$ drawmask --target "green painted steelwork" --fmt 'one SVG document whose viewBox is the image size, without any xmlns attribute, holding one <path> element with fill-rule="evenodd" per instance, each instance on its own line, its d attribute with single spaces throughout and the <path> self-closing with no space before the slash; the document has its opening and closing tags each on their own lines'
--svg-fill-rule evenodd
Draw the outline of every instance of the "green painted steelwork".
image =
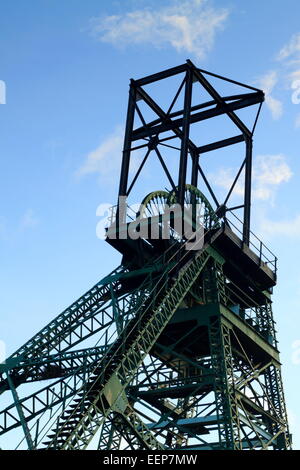
<svg viewBox="0 0 300 470">
<path fill-rule="evenodd" d="M 3 404 L 0 414 L 0 436 L 15 438 L 16 448 L 68 450 L 97 448 L 101 450 L 193 450 L 290 449 L 291 445 L 272 307 L 272 289 L 276 283 L 277 258 L 250 230 L 251 172 L 252 137 L 256 121 L 251 132 L 234 111 L 263 102 L 263 92 L 246 86 L 247 92 L 223 98 L 208 81 L 207 73 L 198 69 L 189 61 L 184 65 L 131 83 L 119 195 L 127 197 L 131 192 L 150 153 L 155 151 L 172 190 L 153 191 L 142 201 L 139 212 L 129 218 L 144 227 L 159 224 L 158 237 L 127 240 L 129 214 L 125 214 L 122 224 L 117 223 L 120 207 L 116 209 L 106 240 L 123 255 L 121 265 L 94 286 L 22 346 L 0 366 L 0 391 Z M 242 142 L 246 143 L 246 156 L 224 201 L 220 204 L 201 167 L 200 154 Z M 225 114 L 239 130 L 239 135 L 200 146 L 192 142 L 189 132 L 190 124 Z M 164 111 L 142 86 L 184 72 L 180 86 L 168 110 Z M 171 175 L 159 149 L 173 138 L 179 141 L 178 181 Z M 176 231 L 175 224 L 178 220 L 200 230 L 202 249 L 187 249 L 190 238 Z M 146 148 L 146 154 L 133 180 L 128 184 L 130 158 L 135 139 L 140 141 L 136 148 Z M 228 202 L 239 177 L 245 167 L 244 205 L 229 207 Z M 167 228 L 172 236 L 167 241 L 161 238 L 162 222 L 173 204 L 182 209 L 191 204 L 192 213 L 174 213 Z M 191 100 L 193 83 L 197 81 L 211 97 L 211 101 L 194 105 Z M 158 116 L 151 123 L 143 116 L 139 104 L 140 99 Z M 184 94 L 184 109 L 177 111 L 172 110 L 182 90 Z M 243 222 L 227 216 L 237 210 L 243 211 Z M 198 187 L 206 186 L 215 209 Z M 142 124 L 138 129 L 133 127 L 136 112 Z M 188 160 L 191 168 L 191 180 L 187 178 Z M 196 217 L 201 218 L 202 224 L 198 229 Z M 12 402 L 6 400 L 12 393 Z"/>
</svg>

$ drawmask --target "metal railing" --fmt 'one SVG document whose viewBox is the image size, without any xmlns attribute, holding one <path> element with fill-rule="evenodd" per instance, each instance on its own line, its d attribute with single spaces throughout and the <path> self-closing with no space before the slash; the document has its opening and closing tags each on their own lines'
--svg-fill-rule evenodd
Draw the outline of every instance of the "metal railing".
<svg viewBox="0 0 300 470">
<path fill-rule="evenodd" d="M 118 205 L 114 205 L 108 209 L 109 213 L 108 217 L 107 218 L 109 226 L 114 224 L 117 220 Z M 128 222 L 136 220 L 137 213 L 128 205 L 126 205 L 125 222 Z"/>
<path fill-rule="evenodd" d="M 250 233 L 249 247 L 254 253 L 258 255 L 260 261 L 266 264 L 272 271 L 277 272 L 277 264 L 278 260 L 276 256 L 256 235 L 251 231 Z M 228 222 L 229 226 L 234 233 L 243 241 L 243 223 L 235 214 L 231 213 L 231 215 L 235 218 L 236 222 L 234 223 L 230 218 L 226 217 L 224 221 Z"/>
<path fill-rule="evenodd" d="M 260 263 L 264 263 L 266 265 L 276 274 L 277 272 L 277 266 L 278 260 L 275 254 L 251 231 L 250 232 L 249 248 L 258 256 Z M 234 213 L 230 213 L 232 217 L 228 218 L 227 216 L 223 219 L 225 224 L 227 223 L 232 232 L 236 234 L 241 241 L 243 240 L 243 221 L 238 218 Z M 131 206 L 127 205 L 124 212 L 124 223 L 135 221 L 137 217 L 138 213 Z M 118 205 L 114 205 L 109 210 L 109 215 L 107 218 L 108 224 L 108 228 L 117 222 L 117 217 Z M 234 221 L 231 219 L 234 218 Z"/>
<path fill-rule="evenodd" d="M 230 309 L 233 313 L 239 317 L 260 334 L 273 346 L 277 347 L 276 330 L 276 323 L 274 319 L 270 307 L 268 310 L 267 299 L 265 304 L 261 305 L 256 302 L 237 285 L 230 281 L 224 274 L 222 275 L 225 288 L 226 302 L 226 307 Z"/>
</svg>

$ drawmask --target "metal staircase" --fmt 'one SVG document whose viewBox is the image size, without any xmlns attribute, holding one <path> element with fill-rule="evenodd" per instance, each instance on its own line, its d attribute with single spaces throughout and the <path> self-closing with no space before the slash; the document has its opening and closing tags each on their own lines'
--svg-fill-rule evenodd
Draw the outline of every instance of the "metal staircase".
<svg viewBox="0 0 300 470">
<path fill-rule="evenodd" d="M 200 253 L 196 253 L 193 258 L 177 273 L 174 268 L 166 269 L 156 287 L 155 296 L 151 297 L 136 315 L 126 325 L 123 331 L 101 359 L 87 381 L 85 389 L 80 391 L 74 403 L 65 411 L 58 422 L 55 432 L 48 437 L 52 439 L 46 443 L 47 447 L 73 449 L 86 447 L 102 422 L 103 417 L 107 417 L 113 409 L 126 414 L 127 399 L 123 392 L 132 379 L 142 361 L 149 352 L 193 284 L 195 279 L 203 269 L 210 255 L 204 250 Z M 152 448 L 153 444 L 146 444 L 144 446 Z M 154 448 L 158 445 L 155 439 Z M 175 274 L 177 279 L 172 280 Z"/>
<path fill-rule="evenodd" d="M 131 82 L 117 206 L 113 208 L 106 241 L 122 255 L 121 265 L 94 286 L 35 335 L 0 365 L 0 395 L 3 402 L 0 412 L 0 437 L 5 439 L 4 447 L 52 450 L 94 449 L 105 450 L 194 450 L 291 449 L 291 443 L 282 383 L 281 369 L 271 297 L 277 276 L 277 257 L 250 231 L 252 141 L 264 96 L 262 90 L 198 69 L 191 61 L 187 63 Z M 220 201 L 202 168 L 202 156 L 237 144 L 243 144 L 242 163 L 224 200 Z M 151 152 L 157 159 L 168 186 L 144 195 L 138 211 L 132 211 L 127 201 L 143 171 L 144 166 Z M 228 120 L 238 130 L 238 134 L 203 144 L 204 132 L 189 133 L 191 126 L 216 118 Z M 165 87 L 167 103 L 159 105 L 152 97 L 160 80 L 174 80 L 176 84 L 173 95 L 171 86 Z M 231 195 L 244 170 L 244 197 L 240 205 L 232 204 Z M 258 105 L 252 129 L 242 121 L 236 113 Z M 144 149 L 146 153 L 130 182 L 130 165 L 133 152 Z M 239 88 L 228 95 L 217 91 L 211 82 Z M 162 151 L 176 151 L 178 158 L 172 153 L 173 168 L 169 169 Z M 189 237 L 181 230 L 187 221 L 196 232 Z M 137 227 L 146 229 L 147 235 L 135 231 Z M 166 217 L 173 209 L 172 216 L 166 225 Z"/>
</svg>

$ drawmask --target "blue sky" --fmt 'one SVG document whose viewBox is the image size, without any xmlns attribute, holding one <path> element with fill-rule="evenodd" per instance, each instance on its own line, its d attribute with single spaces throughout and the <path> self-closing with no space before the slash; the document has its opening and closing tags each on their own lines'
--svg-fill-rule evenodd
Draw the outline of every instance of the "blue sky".
<svg viewBox="0 0 300 470">
<path fill-rule="evenodd" d="M 72 0 L 21 0 L 13 2 L 1 2 L 0 21 L 0 79 L 6 83 L 6 104 L 0 104 L 0 219 L 1 281 L 0 337 L 10 354 L 64 308 L 120 263 L 120 257 L 112 248 L 96 237 L 97 208 L 100 203 L 115 204 L 121 155 L 122 127 L 125 123 L 129 78 L 138 78 L 184 62 L 188 57 L 199 67 L 264 89 L 266 97 L 254 139 L 253 228 L 279 257 L 279 280 L 274 297 L 274 312 L 278 327 L 285 390 L 295 448 L 300 448 L 300 408 L 298 396 L 300 363 L 299 303 L 300 299 L 300 258 L 297 243 L 300 237 L 299 181 L 300 93 L 300 3 L 296 0 L 278 0 L 243 2 L 236 0 L 188 0 L 176 1 L 124 0 L 120 1 Z M 209 170 L 216 186 L 220 192 L 227 187 L 234 170 L 234 161 L 229 157 L 214 164 Z M 155 189 L 150 172 L 145 177 L 145 188 Z"/>
</svg>

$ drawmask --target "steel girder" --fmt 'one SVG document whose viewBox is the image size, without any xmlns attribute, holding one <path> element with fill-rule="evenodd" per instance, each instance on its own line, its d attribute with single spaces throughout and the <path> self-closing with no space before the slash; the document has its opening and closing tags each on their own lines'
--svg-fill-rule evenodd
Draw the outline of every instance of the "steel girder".
<svg viewBox="0 0 300 470">
<path fill-rule="evenodd" d="M 0 389 L 2 393 L 11 389 L 11 384 L 15 388 L 27 382 L 37 382 L 44 380 L 58 379 L 22 398 L 18 398 L 18 404 L 21 408 L 26 423 L 48 412 L 52 415 L 52 410 L 59 406 L 63 409 L 70 398 L 79 391 L 103 354 L 118 335 L 118 325 L 115 319 L 114 310 L 118 309 L 121 322 L 129 321 L 135 314 L 147 297 L 149 290 L 163 266 L 157 258 L 151 266 L 147 266 L 143 269 L 129 272 L 127 268 L 119 267 L 114 272 L 107 276 L 36 335 L 1 365 L 2 379 L 0 383 Z M 21 420 L 15 400 L 0 411 L 0 435 L 5 433 L 22 425 L 23 417 Z M 100 346 L 76 351 L 67 351 L 73 346 L 83 342 L 95 335 Z M 129 279 L 132 284 L 127 284 Z M 7 375 L 11 380 L 10 384 Z M 49 353 L 54 350 L 54 354 Z"/>
<path fill-rule="evenodd" d="M 145 312 L 149 309 L 157 320 L 154 324 L 143 323 L 146 313 L 136 316 L 128 317 L 128 326 L 115 341 L 118 347 L 108 344 L 104 347 L 78 351 L 61 353 L 32 360 L 32 366 L 41 368 L 58 360 L 65 370 L 65 375 L 38 392 L 18 401 L 25 413 L 22 421 L 15 406 L 10 404 L 0 415 L 3 419 L 2 434 L 31 420 L 61 404 L 60 418 L 56 417 L 49 448 L 85 448 L 92 437 L 101 429 L 99 448 L 103 449 L 106 445 L 112 449 L 123 448 L 182 448 L 224 448 L 228 449 L 261 448 L 289 448 L 290 444 L 279 365 L 271 361 L 262 365 L 247 356 L 241 335 L 223 317 L 216 306 L 230 304 L 230 297 L 220 261 L 210 257 L 215 253 L 210 249 L 205 258 L 199 257 L 199 272 L 190 259 L 186 267 L 187 281 L 183 275 L 179 292 L 174 278 L 173 292 L 168 281 L 155 287 L 167 296 L 154 296 L 158 303 L 145 303 L 140 304 Z M 194 357 L 178 349 L 185 335 L 174 341 L 171 335 L 169 345 L 160 344 L 157 338 L 170 322 L 171 308 L 181 303 L 200 273 L 205 287 L 207 307 L 213 306 L 213 311 L 205 320 L 209 337 L 209 353 L 204 357 Z M 128 329 L 137 333 L 131 348 L 127 348 Z M 217 433 L 219 444 L 204 435 Z M 269 323 L 273 324 L 271 306 L 268 305 Z M 112 392 L 117 394 L 109 405 L 108 398 Z M 148 416 L 153 417 L 149 423 L 143 423 Z M 118 361 L 112 370 L 111 365 L 118 356 Z M 187 339 L 194 333 L 192 328 L 187 334 Z M 264 315 L 263 328 L 267 319 Z M 147 406 L 149 412 L 142 411 Z M 75 434 L 74 441 L 69 439 Z"/>
<path fill-rule="evenodd" d="M 76 420 L 72 421 L 69 427 L 70 419 L 75 414 L 72 410 L 65 412 L 52 440 L 48 443 L 48 447 L 70 449 L 86 447 L 103 421 L 103 417 L 107 417 L 112 409 L 120 407 L 119 411 L 124 412 L 127 407 L 126 399 L 123 394 L 125 389 L 133 378 L 139 366 L 147 355 L 157 338 L 163 330 L 194 282 L 195 278 L 203 268 L 210 255 L 205 250 L 201 253 L 197 253 L 192 261 L 187 262 L 187 266 L 183 267 L 172 285 L 169 269 L 156 287 L 158 291 L 141 315 L 129 322 L 122 333 L 100 363 L 88 382 L 88 391 L 90 395 L 86 392 L 79 399 L 79 404 L 75 406 L 76 414 Z M 61 436 L 64 426 L 68 429 L 68 436 Z M 81 404 L 84 408 L 84 414 L 80 409 Z"/>
<path fill-rule="evenodd" d="M 127 244 L 117 247 L 124 255 L 123 264 L 97 284 L 51 322 L 0 366 L 0 393 L 11 391 L 14 403 L 6 405 L 0 413 L 0 435 L 20 429 L 28 449 L 88 449 L 98 437 L 97 449 L 123 449 L 287 449 L 291 447 L 269 287 L 276 282 L 276 265 L 269 284 L 263 288 L 258 275 L 260 270 L 268 274 L 262 258 L 262 241 L 254 273 L 250 274 L 237 260 L 231 259 L 230 249 L 219 251 L 213 242 L 228 225 L 227 212 L 243 209 L 241 252 L 254 259 L 250 249 L 250 221 L 252 138 L 264 96 L 261 90 L 200 70 L 189 61 L 183 65 L 139 80 L 131 81 L 119 192 L 119 196 L 129 196 L 150 153 L 155 151 L 170 184 L 176 200 L 183 206 L 187 177 L 188 160 L 191 159 L 191 185 L 197 189 L 199 176 L 203 179 L 215 207 L 213 214 L 220 222 L 212 228 L 213 234 L 205 233 L 205 245 L 202 251 L 188 253 L 184 248 L 147 253 L 148 264 L 144 267 L 144 258 L 138 250 L 134 262 L 128 263 Z M 244 142 L 246 151 L 241 165 L 224 201 L 221 205 L 199 163 L 200 154 Z M 230 119 L 238 130 L 238 135 L 208 143 L 196 143 L 190 139 L 190 129 L 193 124 L 222 115 Z M 184 76 L 168 110 L 164 110 L 143 87 L 180 73 Z M 159 149 L 174 138 L 179 144 L 178 183 L 173 179 Z M 247 88 L 246 92 L 222 97 L 210 82 L 210 76 Z M 228 208 L 227 203 L 243 170 L 245 170 L 244 200 L 242 205 Z M 252 130 L 248 128 L 235 111 L 257 104 L 259 108 Z M 128 184 L 129 167 L 132 151 L 146 148 L 146 153 L 132 181 Z M 209 101 L 194 105 L 192 100 L 195 83 L 200 84 L 210 97 Z M 157 116 L 147 120 L 141 111 L 139 100 Z M 182 110 L 174 111 L 174 106 L 181 92 L 184 98 Z M 22 398 L 22 387 L 33 387 L 28 395 Z M 140 118 L 141 125 L 134 128 L 135 116 Z M 79 343 L 83 349 L 73 350 Z M 48 381 L 39 389 L 40 381 Z"/>
<path fill-rule="evenodd" d="M 202 178 L 216 207 L 216 212 L 223 213 L 223 218 L 228 210 L 233 211 L 236 207 L 228 208 L 226 206 L 242 170 L 245 169 L 244 200 L 238 209 L 243 209 L 243 241 L 249 246 L 250 240 L 251 175 L 252 169 L 252 140 L 258 117 L 265 94 L 259 89 L 201 70 L 188 60 L 186 64 L 140 80 L 131 80 L 123 152 L 119 191 L 119 196 L 129 196 L 138 178 L 145 163 L 152 151 L 157 153 L 163 169 L 173 189 L 177 187 L 178 202 L 182 205 L 185 184 L 189 182 L 194 186 L 198 187 L 198 177 Z M 222 203 L 219 202 L 199 162 L 200 154 L 236 144 L 244 141 L 246 150 L 243 156 L 241 166 L 227 195 Z M 239 135 L 205 144 L 195 143 L 190 136 L 193 124 L 200 123 L 218 116 L 224 116 L 230 120 L 239 131 Z M 162 108 L 145 88 L 176 75 L 183 78 L 168 110 Z M 158 149 L 165 145 L 172 137 L 178 140 L 178 186 L 173 180 L 164 161 L 163 156 Z M 212 76 L 226 83 L 231 83 L 244 88 L 244 93 L 240 92 L 234 95 L 222 96 L 209 80 Z M 128 182 L 130 162 L 133 151 L 146 148 L 146 153 L 142 162 L 131 183 Z M 237 115 L 236 111 L 258 104 L 258 111 L 251 130 Z M 192 100 L 194 89 L 200 85 L 202 89 L 211 99 L 206 102 L 193 105 Z M 158 117 L 151 121 L 140 109 L 139 100 Z M 182 93 L 184 106 L 178 111 L 173 110 L 175 104 Z M 188 182 L 187 169 L 187 163 L 190 158 L 192 163 L 191 178 Z M 141 125 L 135 128 L 135 118 L 140 119 Z"/>
</svg>

